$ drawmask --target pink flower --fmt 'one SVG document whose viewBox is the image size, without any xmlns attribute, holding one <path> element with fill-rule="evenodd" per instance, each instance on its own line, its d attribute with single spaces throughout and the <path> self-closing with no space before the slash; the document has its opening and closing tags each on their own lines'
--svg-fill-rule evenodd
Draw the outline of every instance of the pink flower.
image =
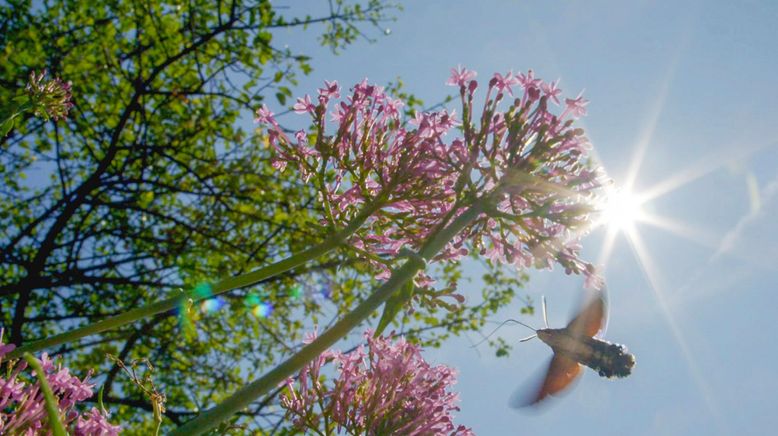
<svg viewBox="0 0 778 436">
<path fill-rule="evenodd" d="M 498 93 L 502 93 L 506 90 L 511 95 L 513 95 L 511 87 L 521 82 L 514 76 L 512 72 L 509 72 L 504 76 L 496 72 L 493 77 L 489 82 L 489 86 L 497 89 Z"/>
<path fill-rule="evenodd" d="M 324 88 L 319 88 L 318 93 L 319 91 L 319 96 L 325 98 L 325 103 L 331 99 L 340 97 L 340 88 L 337 81 L 329 82 L 325 80 L 325 84 Z"/>
<path fill-rule="evenodd" d="M 369 84 L 367 78 L 365 78 L 359 83 L 354 86 L 353 101 L 363 101 L 364 99 L 368 99 L 372 97 L 376 97 L 379 99 L 383 97 L 383 88 L 378 86 Z"/>
<path fill-rule="evenodd" d="M 447 80 L 446 85 L 453 86 L 458 86 L 463 87 L 467 86 L 470 81 L 474 79 L 478 73 L 462 68 L 461 65 L 451 69 L 451 77 Z"/>
<path fill-rule="evenodd" d="M 406 130 L 401 123 L 403 101 L 386 95 L 383 88 L 370 84 L 365 80 L 354 86 L 352 94 L 341 101 L 336 102 L 332 120 L 335 124 L 332 128 L 310 110 L 302 111 L 308 103 L 302 98 L 297 108 L 301 114 L 310 116 L 317 127 L 313 132 L 297 132 L 292 138 L 276 124 L 268 125 L 268 133 L 276 153 L 273 159 L 273 166 L 280 169 L 289 166 L 296 168 L 305 180 L 320 181 L 312 176 L 323 167 L 327 173 L 326 184 L 317 187 L 323 200 L 328 203 L 330 212 L 324 216 L 330 226 L 339 226 L 346 224 L 364 204 L 381 195 L 385 195 L 385 207 L 375 213 L 361 231 L 360 235 L 387 234 L 390 228 L 401 229 L 390 241 L 369 237 L 361 239 L 370 245 L 363 248 L 366 253 L 393 253 L 432 226 L 437 218 L 447 212 L 455 193 L 451 189 L 456 175 L 455 168 L 448 164 L 448 150 L 443 140 L 446 134 L 460 124 L 453 113 L 443 111 L 417 114 L 414 130 Z M 337 95 L 337 84 L 325 82 L 325 87 L 319 90 L 320 96 L 326 94 L 328 98 L 320 100 L 325 111 L 331 102 L 329 98 Z M 414 204 L 403 217 L 391 212 L 393 204 Z M 388 277 L 389 269 L 385 267 L 376 276 L 379 280 Z M 311 140 L 309 146 L 307 139 L 324 135 L 328 140 Z"/>
<path fill-rule="evenodd" d="M 297 113 L 306 113 L 315 114 L 315 106 L 313 105 L 309 95 L 306 94 L 303 99 L 298 98 L 296 103 L 293 106 L 293 110 Z"/>
<path fill-rule="evenodd" d="M 43 69 L 37 76 L 33 70 L 30 74 L 28 83 L 25 88 L 30 99 L 34 114 L 39 117 L 46 119 L 51 118 L 57 120 L 66 118 L 69 111 L 73 106 L 70 82 L 64 82 L 60 79 L 56 78 L 44 81 L 47 72 Z"/>
<path fill-rule="evenodd" d="M 120 430 L 120 426 L 115 426 L 110 424 L 102 413 L 93 407 L 90 411 L 79 417 L 75 425 L 75 436 L 111 436 L 118 435 Z"/>
<path fill-rule="evenodd" d="M 536 88 L 540 86 L 542 82 L 540 79 L 536 79 L 534 75 L 534 71 L 531 69 L 529 69 L 526 75 L 520 72 L 517 78 L 518 82 L 522 87 L 523 89 L 527 90 L 531 88 Z"/>
<path fill-rule="evenodd" d="M 0 359 L 1 359 L 8 353 L 9 353 L 15 349 L 17 347 L 13 344 L 4 344 L 0 343 Z"/>
<path fill-rule="evenodd" d="M 271 165 L 272 167 L 280 172 L 284 171 L 287 165 L 287 161 L 275 158 L 271 160 Z"/>
<path fill-rule="evenodd" d="M 272 113 L 264 103 L 256 112 L 255 122 L 263 124 L 269 124 L 274 125 L 276 124 L 273 112 Z"/>
<path fill-rule="evenodd" d="M 565 99 L 566 107 L 565 114 L 570 114 L 572 117 L 577 118 L 586 115 L 586 107 L 588 104 L 587 100 L 583 99 L 582 94 L 584 93 L 580 93 L 574 100 L 569 98 Z"/>
<path fill-rule="evenodd" d="M 34 380 L 32 384 L 17 377 L 26 369 L 26 364 L 22 363 L 15 366 L 5 367 L 0 380 L 0 434 L 22 434 L 29 435 L 46 433 L 50 427 L 45 406 L 45 400 L 36 376 L 31 375 L 24 380 Z M 62 422 L 70 433 L 77 435 L 88 435 L 113 436 L 119 433 L 120 427 L 109 424 L 104 414 L 94 408 L 82 415 L 74 408 L 76 404 L 91 397 L 93 385 L 88 383 L 89 375 L 82 380 L 70 374 L 69 370 L 53 363 L 45 353 L 41 359 L 41 364 L 47 380 L 57 400 Z M 2 332 L 0 328 L 0 350 L 7 350 L 11 347 L 2 343 Z M 0 353 L 1 364 L 4 353 Z"/>
<path fill-rule="evenodd" d="M 596 201 L 606 177 L 589 158 L 591 145 L 573 119 L 585 114 L 586 101 L 580 96 L 567 100 L 561 114 L 549 108 L 548 101 L 560 102 L 559 81 L 543 82 L 532 70 L 519 74 L 495 74 L 490 81 L 483 107 L 474 107 L 475 73 L 460 66 L 452 71 L 447 84 L 468 88 L 469 93 L 460 92 L 464 120 L 456 119 L 454 111 L 442 110 L 415 113 L 409 120 L 401 113 L 402 101 L 388 96 L 383 88 L 363 80 L 339 100 L 336 84 L 328 82 L 319 91 L 319 106 L 313 111 L 309 96 L 298 101 L 297 112 L 312 118 L 314 129 L 289 135 L 272 120 L 267 127 L 275 151 L 273 166 L 280 169 L 289 166 L 300 173 L 302 180 L 314 185 L 323 203 L 322 223 L 332 229 L 345 227 L 368 205 L 374 210 L 351 238 L 351 248 L 373 267 L 376 280 L 388 279 L 395 265 L 392 259 L 403 248 L 417 251 L 434 230 L 443 228 L 465 212 L 472 202 L 488 199 L 489 206 L 447 244 L 432 261 L 454 261 L 471 252 L 481 253 L 496 262 L 510 263 L 519 268 L 549 268 L 556 264 L 569 273 L 585 275 L 591 285 L 598 285 L 589 272 L 590 265 L 581 259 L 577 242 L 588 229 Z M 500 97 L 520 83 L 523 94 L 510 102 Z M 332 115 L 330 123 L 322 115 L 329 110 Z M 416 298 L 418 304 L 436 303 Z M 494 90 L 498 97 L 489 97 Z"/>
<path fill-rule="evenodd" d="M 400 110 L 404 107 L 405 103 L 399 99 L 395 99 L 387 98 L 384 109 L 384 111 L 389 118 L 396 119 L 400 116 Z"/>
<path fill-rule="evenodd" d="M 545 96 L 548 97 L 556 103 L 556 104 L 560 104 L 560 101 L 558 97 L 561 93 L 561 89 L 558 88 L 558 79 L 557 81 L 541 83 L 540 88 Z"/>
<path fill-rule="evenodd" d="M 472 434 L 471 430 L 463 426 L 455 426 L 450 412 L 458 411 L 456 394 L 447 390 L 454 383 L 456 375 L 453 369 L 443 366 L 431 366 L 422 358 L 420 348 L 401 339 L 394 341 L 384 337 L 372 338 L 372 332 L 368 331 L 364 334 L 368 345 L 367 353 L 362 346 L 347 354 L 329 352 L 327 359 L 319 358 L 305 366 L 298 376 L 297 390 L 291 381 L 287 381 L 287 391 L 282 395 L 281 404 L 294 419 L 297 428 L 327 433 L 372 434 L 438 435 Z M 330 385 L 320 379 L 320 372 L 323 364 L 330 361 L 337 363 L 337 376 Z M 335 428 L 319 429 L 325 415 Z"/>
</svg>

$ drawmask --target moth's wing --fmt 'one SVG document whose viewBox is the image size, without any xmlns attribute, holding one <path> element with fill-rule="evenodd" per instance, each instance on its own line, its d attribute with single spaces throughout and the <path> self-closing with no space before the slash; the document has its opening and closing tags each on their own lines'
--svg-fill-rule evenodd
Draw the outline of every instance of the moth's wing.
<svg viewBox="0 0 778 436">
<path fill-rule="evenodd" d="M 581 365 L 576 361 L 562 355 L 555 353 L 549 364 L 544 376 L 533 386 L 523 387 L 514 392 L 508 404 L 513 408 L 520 408 L 537 404 L 546 398 L 550 395 L 555 396 L 573 384 L 578 378 L 581 373 Z"/>
<path fill-rule="evenodd" d="M 577 336 L 586 336 L 591 337 L 604 333 L 607 327 L 607 298 L 605 290 L 600 291 L 593 291 L 585 298 L 583 308 L 570 322 L 567 326 L 567 330 Z"/>
</svg>

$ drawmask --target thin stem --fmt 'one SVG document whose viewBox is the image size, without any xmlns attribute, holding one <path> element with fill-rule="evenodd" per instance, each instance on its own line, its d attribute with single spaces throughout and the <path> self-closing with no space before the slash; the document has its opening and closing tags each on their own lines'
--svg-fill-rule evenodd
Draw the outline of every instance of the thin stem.
<svg viewBox="0 0 778 436">
<path fill-rule="evenodd" d="M 23 357 L 33 369 L 37 376 L 39 381 L 41 391 L 43 392 L 48 416 L 48 423 L 50 428 L 55 436 L 67 436 L 65 429 L 59 418 L 58 402 L 53 393 L 49 385 L 44 371 L 39 361 L 35 357 L 28 353 L 24 353 Z"/>
<path fill-rule="evenodd" d="M 9 358 L 17 358 L 26 352 L 35 352 L 51 347 L 77 340 L 84 337 L 120 327 L 138 320 L 171 310 L 186 304 L 190 299 L 194 302 L 221 294 L 231 290 L 248 286 L 292 269 L 321 256 L 343 244 L 366 220 L 369 216 L 383 205 L 383 198 L 379 198 L 360 211 L 345 228 L 326 239 L 321 243 L 297 254 L 265 267 L 243 274 L 225 279 L 211 285 L 211 292 L 207 295 L 202 295 L 195 292 L 186 293 L 119 314 L 97 322 L 59 334 L 26 344 L 9 353 Z"/>
<path fill-rule="evenodd" d="M 222 422 L 246 407 L 259 397 L 274 388 L 330 347 L 364 321 L 400 287 L 415 276 L 452 238 L 480 215 L 485 207 L 482 199 L 474 202 L 468 210 L 457 218 L 448 226 L 433 234 L 416 256 L 412 256 L 398 269 L 394 271 L 391 277 L 365 300 L 326 331 L 309 344 L 257 380 L 246 385 L 222 402 L 172 432 L 171 435 L 195 435 L 204 433 L 216 427 Z"/>
</svg>

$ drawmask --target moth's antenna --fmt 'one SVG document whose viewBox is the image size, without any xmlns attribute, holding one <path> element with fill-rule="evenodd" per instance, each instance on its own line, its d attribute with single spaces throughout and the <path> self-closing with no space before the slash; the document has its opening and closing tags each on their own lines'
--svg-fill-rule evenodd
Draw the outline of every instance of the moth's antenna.
<svg viewBox="0 0 778 436">
<path fill-rule="evenodd" d="M 545 325 L 546 328 L 549 328 L 548 320 L 547 318 L 547 314 L 546 301 L 545 296 L 542 296 L 542 312 L 543 318 Z"/>
<path fill-rule="evenodd" d="M 476 344 L 471 346 L 470 348 L 474 348 L 481 344 L 490 338 L 493 334 L 507 323 L 512 322 L 521 325 L 534 331 L 538 330 L 520 321 L 512 319 L 508 319 L 503 322 L 488 335 Z M 524 339 L 531 339 L 532 337 Z"/>
<path fill-rule="evenodd" d="M 537 334 L 524 338 L 519 341 L 520 342 L 525 342 L 537 337 Z"/>
</svg>

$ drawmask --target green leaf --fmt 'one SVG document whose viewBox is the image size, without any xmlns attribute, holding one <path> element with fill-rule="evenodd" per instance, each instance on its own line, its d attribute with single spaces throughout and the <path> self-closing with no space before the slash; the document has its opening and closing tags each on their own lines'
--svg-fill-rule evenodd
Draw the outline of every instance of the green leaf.
<svg viewBox="0 0 778 436">
<path fill-rule="evenodd" d="M 279 103 L 279 104 L 284 105 L 286 104 L 286 95 L 280 92 L 277 92 L 275 95 Z"/>
<path fill-rule="evenodd" d="M 0 127 L 0 137 L 4 137 L 10 132 L 13 127 L 15 123 L 15 119 L 13 118 L 8 118 Z"/>
<path fill-rule="evenodd" d="M 376 337 L 382 334 L 385 329 L 394 319 L 404 306 L 413 296 L 415 286 L 412 280 L 410 280 L 403 285 L 401 289 L 395 292 L 387 301 L 384 306 L 384 311 L 375 332 Z"/>
<path fill-rule="evenodd" d="M 105 413 L 106 409 L 103 402 L 103 397 L 105 385 L 102 385 L 98 393 L 98 398 L 97 400 L 98 406 L 100 410 L 101 411 Z"/>
<path fill-rule="evenodd" d="M 138 202 L 139 206 L 143 207 L 144 208 L 148 207 L 150 205 L 154 198 L 154 192 L 152 191 L 147 191 L 140 194 Z"/>
</svg>

